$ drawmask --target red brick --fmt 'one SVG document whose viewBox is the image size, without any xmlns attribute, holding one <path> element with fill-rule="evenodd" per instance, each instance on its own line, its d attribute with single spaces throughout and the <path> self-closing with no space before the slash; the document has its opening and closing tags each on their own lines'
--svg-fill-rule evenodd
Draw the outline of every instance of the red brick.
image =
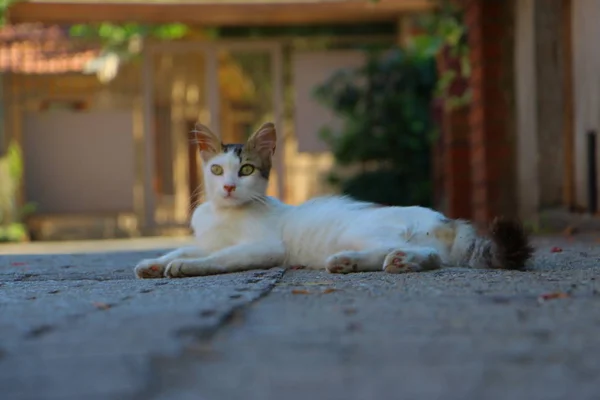
<svg viewBox="0 0 600 400">
<path fill-rule="evenodd" d="M 468 110 L 470 116 L 466 117 L 456 114 L 447 114 L 444 119 L 443 156 L 443 181 L 448 211 L 453 214 L 467 212 L 475 221 L 486 222 L 496 213 L 502 210 L 504 200 L 503 193 L 513 162 L 513 143 L 509 140 L 510 132 L 509 127 L 510 106 L 504 73 L 506 39 L 510 38 L 507 2 L 500 0 L 463 0 L 464 17 L 469 29 L 468 39 L 470 48 L 471 74 L 469 82 L 473 99 Z M 471 193 L 471 201 L 458 202 L 466 191 Z M 470 203 L 471 209 L 465 211 L 464 203 Z M 469 134 L 468 141 L 465 133 L 468 128 Z"/>
</svg>

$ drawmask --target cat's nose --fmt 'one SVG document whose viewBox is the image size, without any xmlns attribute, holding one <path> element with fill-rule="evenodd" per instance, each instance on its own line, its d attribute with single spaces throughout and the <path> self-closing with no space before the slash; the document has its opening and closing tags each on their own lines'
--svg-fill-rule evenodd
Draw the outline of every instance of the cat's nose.
<svg viewBox="0 0 600 400">
<path fill-rule="evenodd" d="M 236 190 L 236 186 L 234 185 L 224 185 L 223 187 L 225 191 L 229 194 Z"/>
</svg>

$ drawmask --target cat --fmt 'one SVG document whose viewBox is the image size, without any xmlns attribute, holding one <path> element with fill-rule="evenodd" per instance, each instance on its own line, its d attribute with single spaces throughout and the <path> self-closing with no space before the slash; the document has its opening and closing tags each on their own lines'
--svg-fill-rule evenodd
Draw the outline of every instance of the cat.
<svg viewBox="0 0 600 400">
<path fill-rule="evenodd" d="M 244 144 L 225 144 L 206 126 L 198 125 L 195 131 L 203 167 L 206 201 L 194 210 L 190 223 L 196 239 L 195 246 L 178 249 L 156 259 L 143 260 L 134 268 L 137 278 L 170 278 L 200 276 L 277 267 L 302 267 L 312 269 L 325 269 L 331 273 L 378 271 L 401 273 L 433 270 L 448 265 L 517 270 L 523 270 L 534 251 L 520 222 L 498 218 L 491 224 L 489 237 L 479 236 L 471 224 L 462 220 L 453 220 L 434 210 L 420 206 L 397 207 L 357 201 L 343 196 L 331 196 L 312 199 L 298 206 L 288 205 L 265 195 L 276 145 L 276 131 L 274 123 L 264 123 Z"/>
</svg>

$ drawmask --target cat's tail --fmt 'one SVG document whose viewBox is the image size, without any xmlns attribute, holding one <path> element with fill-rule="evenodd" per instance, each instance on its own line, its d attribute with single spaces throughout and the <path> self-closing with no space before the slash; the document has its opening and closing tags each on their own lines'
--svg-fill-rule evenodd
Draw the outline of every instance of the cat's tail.
<svg viewBox="0 0 600 400">
<path fill-rule="evenodd" d="M 523 226 L 519 221 L 503 218 L 496 218 L 489 227 L 489 236 L 481 236 L 476 233 L 472 225 L 463 221 L 456 221 L 455 239 L 451 251 L 451 257 L 457 264 L 466 265 L 475 268 L 482 268 L 516 270 L 525 270 L 527 261 L 532 257 L 534 250 Z"/>
</svg>

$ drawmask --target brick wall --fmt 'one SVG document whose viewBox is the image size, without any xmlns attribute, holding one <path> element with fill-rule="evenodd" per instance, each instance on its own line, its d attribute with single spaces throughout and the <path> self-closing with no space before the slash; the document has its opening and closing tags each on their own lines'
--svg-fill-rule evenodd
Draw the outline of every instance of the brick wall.
<svg viewBox="0 0 600 400">
<path fill-rule="evenodd" d="M 469 83 L 473 94 L 469 115 L 470 137 L 470 159 L 472 203 L 472 219 L 476 222 L 483 224 L 487 223 L 497 215 L 506 215 L 511 216 L 516 214 L 516 168 L 513 110 L 513 53 L 513 14 L 512 1 L 466 0 L 464 3 L 465 21 L 469 29 L 468 40 L 470 48 L 471 74 Z"/>
<path fill-rule="evenodd" d="M 454 108 L 444 107 L 443 103 L 439 105 L 438 121 L 440 130 L 440 137 L 434 149 L 434 167 L 436 183 L 436 206 L 449 217 L 456 218 L 470 219 L 472 215 L 471 196 L 470 140 L 469 107 Z M 450 71 L 456 74 L 452 85 L 448 90 L 447 94 L 451 96 L 462 96 L 469 83 L 464 78 L 460 78 L 460 61 L 446 49 L 437 56 L 438 76 Z"/>
</svg>

